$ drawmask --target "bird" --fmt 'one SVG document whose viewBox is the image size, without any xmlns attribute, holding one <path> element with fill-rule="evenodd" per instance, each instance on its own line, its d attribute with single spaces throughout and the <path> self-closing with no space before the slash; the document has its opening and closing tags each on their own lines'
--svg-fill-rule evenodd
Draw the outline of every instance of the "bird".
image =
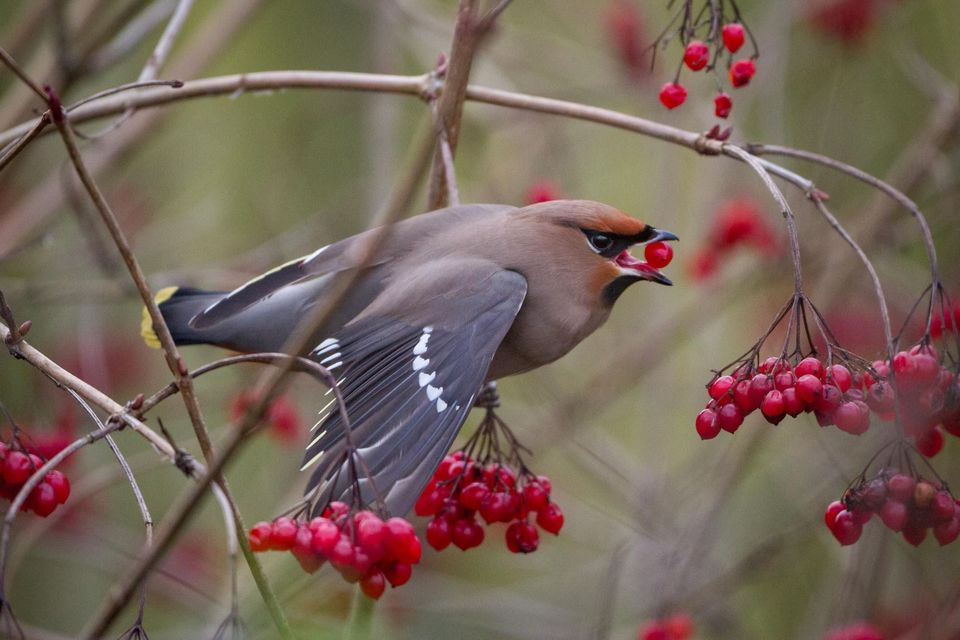
<svg viewBox="0 0 960 640">
<path fill-rule="evenodd" d="M 155 297 L 176 345 L 211 344 L 243 353 L 278 351 L 309 310 L 325 299 L 337 274 L 357 274 L 356 283 L 312 337 L 305 355 L 335 375 L 350 423 L 352 439 L 370 477 L 347 481 L 343 419 L 332 399 L 319 413 L 305 450 L 301 471 L 312 470 L 304 494 L 349 502 L 357 498 L 365 505 L 382 498 L 390 514 L 407 514 L 460 430 L 485 383 L 532 370 L 561 358 L 606 321 L 615 302 L 631 284 L 644 280 L 670 286 L 672 282 L 656 268 L 629 253 L 632 246 L 678 239 L 673 233 L 652 227 L 612 206 L 588 200 L 553 200 L 520 208 L 508 205 L 464 204 L 421 214 L 393 224 L 371 258 L 364 251 L 376 229 L 368 230 L 281 265 L 228 292 L 181 287 L 164 287 Z M 160 346 L 148 315 L 144 314 L 142 333 L 149 346 Z"/>
</svg>

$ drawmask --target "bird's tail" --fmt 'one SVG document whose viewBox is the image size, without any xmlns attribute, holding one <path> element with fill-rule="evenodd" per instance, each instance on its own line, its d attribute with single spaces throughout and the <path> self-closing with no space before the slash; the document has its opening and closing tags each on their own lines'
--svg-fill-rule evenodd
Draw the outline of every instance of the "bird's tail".
<svg viewBox="0 0 960 640">
<path fill-rule="evenodd" d="M 223 297 L 226 293 L 209 291 L 185 287 L 167 287 L 157 292 L 155 300 L 172 335 L 174 342 L 179 345 L 207 343 L 209 339 L 201 332 L 191 327 L 190 322 L 193 317 Z M 160 348 L 160 342 L 146 308 L 142 310 L 141 335 L 148 346 L 154 348 Z"/>
</svg>

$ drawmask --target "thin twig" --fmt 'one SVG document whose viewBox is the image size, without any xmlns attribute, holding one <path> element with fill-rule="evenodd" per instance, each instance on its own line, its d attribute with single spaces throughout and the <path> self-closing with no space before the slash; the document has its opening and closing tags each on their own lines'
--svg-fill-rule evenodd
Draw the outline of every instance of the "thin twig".
<svg viewBox="0 0 960 640">
<path fill-rule="evenodd" d="M 138 77 L 138 82 L 146 82 L 156 79 L 160 70 L 167 58 L 175 40 L 182 29 L 195 0 L 179 0 L 175 10 L 154 49 Z"/>
<path fill-rule="evenodd" d="M 37 124 L 14 142 L 9 145 L 5 148 L 2 156 L 0 156 L 0 172 L 4 169 L 33 139 L 37 137 L 50 122 L 49 117 L 45 114 L 37 120 Z"/>
<path fill-rule="evenodd" d="M 0 60 L 26 85 L 43 101 L 46 102 L 47 98 L 40 86 L 35 82 L 30 77 L 19 65 L 11 55 L 4 49 L 0 46 Z"/>
</svg>

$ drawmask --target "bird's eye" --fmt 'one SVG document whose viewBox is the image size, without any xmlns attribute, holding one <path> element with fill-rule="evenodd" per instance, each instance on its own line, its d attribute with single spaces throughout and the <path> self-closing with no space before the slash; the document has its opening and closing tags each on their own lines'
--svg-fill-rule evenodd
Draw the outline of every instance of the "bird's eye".
<svg viewBox="0 0 960 640">
<path fill-rule="evenodd" d="M 588 239 L 591 245 L 598 253 L 602 253 L 610 249 L 614 243 L 614 238 L 606 234 L 598 232 L 588 234 Z"/>
</svg>

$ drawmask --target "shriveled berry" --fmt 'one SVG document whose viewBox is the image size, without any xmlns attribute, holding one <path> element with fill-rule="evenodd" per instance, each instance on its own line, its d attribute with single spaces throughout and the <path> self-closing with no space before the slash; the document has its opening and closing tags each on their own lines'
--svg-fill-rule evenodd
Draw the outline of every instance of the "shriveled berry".
<svg viewBox="0 0 960 640">
<path fill-rule="evenodd" d="M 732 99 L 726 92 L 722 92 L 714 98 L 715 113 L 716 117 L 725 119 L 730 115 L 732 108 Z"/>
<path fill-rule="evenodd" d="M 732 85 L 737 88 L 747 85 L 755 74 L 756 68 L 754 61 L 749 59 L 737 60 L 730 68 L 729 76 Z"/>
<path fill-rule="evenodd" d="M 741 48 L 745 41 L 745 31 L 743 26 L 738 23 L 728 23 L 722 27 L 722 37 L 725 47 L 733 54 Z"/>
<path fill-rule="evenodd" d="M 687 96 L 687 91 L 680 83 L 671 82 L 663 85 L 659 94 L 659 101 L 668 109 L 673 109 L 683 104 Z"/>
<path fill-rule="evenodd" d="M 666 267 L 673 260 L 673 248 L 667 242 L 654 242 L 644 246 L 644 254 L 646 262 L 655 269 L 660 269 Z"/>
<path fill-rule="evenodd" d="M 710 56 L 708 46 L 703 42 L 698 40 L 694 40 L 689 42 L 685 49 L 683 58 L 686 65 L 693 71 L 698 71 L 704 68 L 709 61 Z"/>
</svg>

